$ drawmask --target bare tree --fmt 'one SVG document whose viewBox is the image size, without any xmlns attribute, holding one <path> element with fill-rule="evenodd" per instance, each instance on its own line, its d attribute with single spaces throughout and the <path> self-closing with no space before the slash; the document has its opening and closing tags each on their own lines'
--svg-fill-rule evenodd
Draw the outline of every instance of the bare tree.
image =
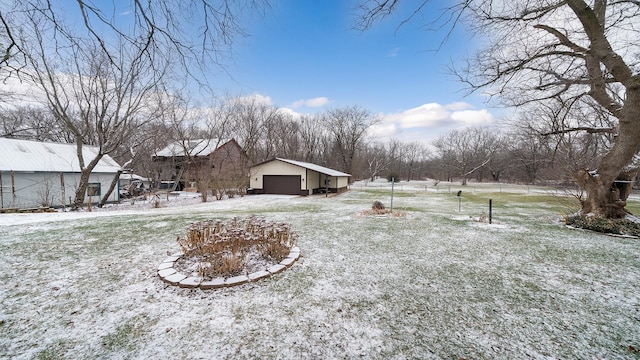
<svg viewBox="0 0 640 360">
<path fill-rule="evenodd" d="M 243 147 L 251 163 L 257 163 L 268 159 L 277 155 L 277 150 L 273 146 L 274 134 L 266 134 L 273 131 L 272 126 L 278 122 L 282 114 L 277 107 L 265 103 L 254 97 L 248 98 L 237 98 L 229 100 L 230 111 L 233 117 L 233 127 L 238 141 Z"/>
<path fill-rule="evenodd" d="M 424 0 L 406 21 L 427 17 L 435 24 L 451 29 L 464 20 L 474 33 L 481 34 L 489 40 L 488 45 L 469 61 L 469 66 L 455 73 L 473 89 L 486 89 L 509 105 L 524 106 L 528 104 L 560 99 L 570 113 L 578 108 L 581 99 L 588 98 L 609 114 L 616 124 L 609 132 L 617 134 L 610 147 L 602 150 L 602 156 L 595 169 L 580 169 L 573 174 L 588 194 L 582 206 L 582 213 L 610 217 L 625 216 L 626 199 L 639 168 L 635 160 L 640 150 L 640 60 L 637 55 L 640 45 L 636 40 L 640 34 L 637 24 L 640 18 L 640 3 L 633 1 L 582 0 L 528 1 L 519 2 L 464 0 L 454 2 L 442 13 L 429 17 L 434 1 Z M 378 1 L 363 1 L 361 28 L 367 28 L 377 20 L 395 12 L 399 0 Z M 593 131 L 590 124 L 580 125 L 564 131 Z"/>
<path fill-rule="evenodd" d="M 370 181 L 374 181 L 379 176 L 384 175 L 384 172 L 388 171 L 401 159 L 403 143 L 396 139 L 392 139 L 385 143 L 372 143 L 367 145 L 361 153 L 362 159 L 366 162 L 367 166 L 366 176 Z"/>
<path fill-rule="evenodd" d="M 539 179 L 541 171 L 552 163 L 553 157 L 547 138 L 530 129 L 522 128 L 518 128 L 505 135 L 510 139 L 505 145 L 506 152 L 508 155 L 508 160 L 511 164 L 508 169 L 512 179 L 524 181 L 529 184 L 535 184 Z"/>
<path fill-rule="evenodd" d="M 563 169 L 565 173 L 559 176 L 551 172 L 547 172 L 547 178 L 557 180 L 564 178 L 580 169 L 596 167 L 601 160 L 603 155 L 611 146 L 615 137 L 612 132 L 614 125 L 611 121 L 611 116 L 596 104 L 586 98 L 581 98 L 579 106 L 574 106 L 572 111 L 559 99 L 529 105 L 518 114 L 516 119 L 512 121 L 510 135 L 516 141 L 510 145 L 510 151 L 518 160 L 517 165 L 529 183 L 537 180 L 542 170 Z M 583 131 L 576 131 L 576 127 L 582 127 Z"/>
<path fill-rule="evenodd" d="M 491 132 L 488 128 L 468 128 L 460 130 L 454 130 L 439 137 L 433 144 L 438 150 L 444 166 L 452 170 L 454 174 L 460 177 L 463 185 L 467 185 L 467 181 L 470 176 L 480 169 L 486 166 L 490 161 L 493 155 L 493 150 L 490 146 L 495 142 Z"/>
<path fill-rule="evenodd" d="M 134 0 L 124 4 L 120 2 L 99 2 L 82 0 L 66 3 L 47 0 L 21 1 L 11 0 L 0 4 L 0 36 L 3 56 L 0 60 L 0 69 L 5 70 L 5 76 L 9 73 L 15 74 L 29 67 L 29 47 L 34 46 L 20 37 L 30 30 L 24 27 L 25 19 L 37 16 L 40 24 L 48 29 L 49 38 L 55 51 L 63 49 L 58 45 L 82 46 L 85 41 L 94 42 L 106 56 L 117 64 L 120 50 L 110 45 L 116 38 L 122 46 L 139 55 L 159 60 L 161 64 L 172 61 L 175 65 L 173 70 L 203 85 L 207 85 L 206 69 L 212 65 L 223 66 L 232 54 L 232 47 L 235 37 L 246 35 L 242 24 L 243 14 L 249 11 L 261 12 L 269 7 L 269 1 L 253 0 L 238 1 L 224 0 L 188 0 L 182 1 L 164 0 L 148 1 Z"/>
<path fill-rule="evenodd" d="M 299 119 L 297 120 L 298 126 L 297 128 L 300 139 L 300 147 L 299 160 L 314 163 L 320 162 L 327 150 L 325 144 L 328 137 L 328 129 L 322 125 L 321 117 L 319 116 L 304 115 Z"/>
<path fill-rule="evenodd" d="M 34 34 L 38 41 L 32 52 L 26 54 L 33 72 L 33 80 L 43 92 L 46 99 L 46 104 L 58 122 L 68 129 L 73 135 L 81 172 L 81 177 L 72 203 L 75 208 L 83 206 L 86 188 L 91 172 L 103 157 L 114 152 L 123 142 L 125 137 L 140 124 L 153 118 L 153 111 L 148 106 L 156 92 L 162 73 L 160 69 L 151 67 L 149 58 L 136 54 L 131 58 L 124 51 L 116 64 L 116 58 L 109 58 L 97 48 L 87 44 L 85 49 L 74 49 L 75 55 L 69 63 L 71 67 L 55 66 L 56 62 L 46 47 L 46 29 L 41 29 L 37 18 L 32 18 Z M 98 154 L 93 158 L 85 159 L 82 146 L 89 144 L 98 147 Z"/>
<path fill-rule="evenodd" d="M 275 117 L 266 134 L 268 138 L 269 143 L 273 149 L 272 151 L 276 156 L 291 159 L 301 159 L 300 155 L 302 147 L 302 140 L 299 134 L 300 124 L 290 114 L 280 111 L 277 117 Z"/>
<path fill-rule="evenodd" d="M 429 152 L 426 146 L 419 142 L 415 141 L 407 144 L 404 147 L 402 155 L 402 158 L 405 164 L 407 177 L 406 175 L 407 182 L 412 180 L 416 178 L 416 168 L 418 164 L 427 159 Z"/>
<path fill-rule="evenodd" d="M 336 109 L 325 112 L 322 116 L 329 133 L 332 134 L 333 151 L 338 160 L 339 169 L 347 173 L 352 173 L 354 169 L 354 162 L 358 151 L 362 149 L 367 132 L 371 126 L 380 121 L 367 110 L 355 106 L 344 108 Z"/>
<path fill-rule="evenodd" d="M 56 122 L 51 113 L 46 108 L 30 106 L 20 106 L 18 107 L 8 107 L 0 113 L 0 136 L 4 137 L 40 141 L 46 141 L 67 143 L 73 140 L 73 136 L 68 129 Z"/>
</svg>

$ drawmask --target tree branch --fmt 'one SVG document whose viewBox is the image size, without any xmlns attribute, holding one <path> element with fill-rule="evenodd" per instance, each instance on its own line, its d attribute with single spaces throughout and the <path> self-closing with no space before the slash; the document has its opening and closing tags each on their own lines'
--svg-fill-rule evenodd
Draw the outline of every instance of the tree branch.
<svg viewBox="0 0 640 360">
<path fill-rule="evenodd" d="M 564 134 L 572 132 L 584 131 L 590 134 L 601 133 L 612 133 L 612 134 L 616 133 L 616 128 L 614 127 L 603 128 L 585 127 L 573 127 L 575 128 L 570 128 L 551 131 L 549 132 L 539 134 L 545 136 L 561 134 Z"/>
</svg>

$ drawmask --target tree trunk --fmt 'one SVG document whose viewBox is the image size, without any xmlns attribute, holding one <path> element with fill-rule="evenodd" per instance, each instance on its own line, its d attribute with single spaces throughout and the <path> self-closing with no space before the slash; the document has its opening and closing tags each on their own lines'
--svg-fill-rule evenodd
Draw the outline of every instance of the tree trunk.
<svg viewBox="0 0 640 360">
<path fill-rule="evenodd" d="M 84 203 L 87 187 L 89 181 L 90 175 L 95 167 L 104 155 L 99 153 L 87 166 L 81 169 L 81 178 L 75 193 L 75 197 L 72 205 L 72 209 L 76 210 L 82 207 Z"/>
<path fill-rule="evenodd" d="M 590 215 L 601 216 L 609 218 L 623 218 L 629 213 L 625 208 L 627 199 L 631 191 L 632 186 L 638 173 L 638 168 L 627 171 L 622 171 L 614 181 L 605 181 L 603 177 L 598 174 L 589 172 L 583 169 L 577 171 L 574 175 L 580 185 L 587 193 L 586 199 L 582 201 L 582 208 L 581 213 L 584 215 Z"/>
<path fill-rule="evenodd" d="M 72 209 L 76 210 L 80 208 L 84 205 L 85 196 L 88 183 L 90 174 L 92 169 L 84 168 L 81 171 L 81 178 L 75 193 L 75 197 L 72 205 Z"/>
<path fill-rule="evenodd" d="M 611 218 L 618 218 L 623 217 L 628 213 L 625 208 L 628 195 L 640 169 L 634 162 L 634 158 L 640 151 L 640 127 L 638 123 L 640 116 L 640 86 L 627 90 L 627 105 L 623 110 L 620 118 L 618 136 L 609 152 L 604 156 L 597 171 L 578 170 L 574 176 L 583 189 L 588 193 L 582 204 L 582 214 L 587 215 L 591 214 Z"/>
<path fill-rule="evenodd" d="M 106 203 L 111 194 L 115 188 L 116 185 L 118 184 L 120 175 L 122 174 L 122 170 L 119 170 L 114 177 L 107 192 L 105 194 L 98 205 L 99 208 L 102 208 Z"/>
<path fill-rule="evenodd" d="M 587 198 L 583 205 L 582 213 L 610 217 L 622 217 L 628 212 L 624 209 L 630 186 L 629 181 L 634 181 L 638 172 L 638 165 L 634 163 L 634 158 L 640 151 L 640 75 L 614 51 L 608 37 L 616 37 L 613 33 L 609 34 L 605 33 L 605 12 L 608 4 L 605 0 L 596 1 L 593 5 L 593 10 L 583 1 L 571 0 L 566 3 L 578 17 L 590 41 L 589 49 L 585 55 L 585 63 L 590 82 L 589 95 L 605 109 L 609 111 L 619 120 L 617 137 L 611 149 L 604 155 L 596 172 L 578 171 L 576 178 L 587 191 Z M 624 93 L 619 102 L 608 93 L 607 84 L 610 80 L 609 75 L 624 87 Z M 606 73 L 602 70 L 606 67 Z"/>
</svg>

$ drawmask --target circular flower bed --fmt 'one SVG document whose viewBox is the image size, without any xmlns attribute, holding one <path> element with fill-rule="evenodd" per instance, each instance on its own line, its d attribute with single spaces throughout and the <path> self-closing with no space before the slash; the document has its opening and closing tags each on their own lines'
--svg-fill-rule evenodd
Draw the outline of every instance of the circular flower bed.
<svg viewBox="0 0 640 360">
<path fill-rule="evenodd" d="M 235 218 L 226 222 L 213 220 L 194 223 L 188 227 L 186 237 L 178 237 L 177 241 L 183 252 L 168 257 L 158 268 L 158 274 L 165 282 L 183 287 L 213 288 L 237 285 L 267 277 L 283 270 L 294 263 L 300 254 L 297 244 L 297 236 L 291 229 L 289 224 L 270 222 L 256 217 L 242 219 Z"/>
</svg>

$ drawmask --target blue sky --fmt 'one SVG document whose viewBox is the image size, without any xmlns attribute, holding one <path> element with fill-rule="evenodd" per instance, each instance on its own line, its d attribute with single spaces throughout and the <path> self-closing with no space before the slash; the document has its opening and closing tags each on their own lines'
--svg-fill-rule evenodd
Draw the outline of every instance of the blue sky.
<svg viewBox="0 0 640 360">
<path fill-rule="evenodd" d="M 355 7 L 361 0 L 271 0 L 271 8 L 260 15 L 246 13 L 245 25 L 248 36 L 236 39 L 231 63 L 226 63 L 225 71 L 214 71 L 208 77 L 219 96 L 254 96 L 272 105 L 288 109 L 291 113 L 315 114 L 332 109 L 354 106 L 365 108 L 381 120 L 370 133 L 382 142 L 391 138 L 428 143 L 447 131 L 467 126 L 487 126 L 496 122 L 497 110 L 487 108 L 484 97 L 479 94 L 466 95 L 465 87 L 448 74 L 447 67 L 452 64 L 461 64 L 465 57 L 473 54 L 478 41 L 458 27 L 443 45 L 446 33 L 429 31 L 425 27 L 426 20 L 420 17 L 399 27 L 399 23 L 407 17 L 421 1 L 406 1 L 398 14 L 364 32 L 353 29 L 357 15 Z M 115 13 L 125 19 L 131 14 L 129 2 L 108 4 L 98 1 L 105 14 Z M 77 4 L 70 0 L 57 4 L 70 9 L 68 15 L 77 10 Z M 426 16 L 440 13 L 435 9 Z"/>
<path fill-rule="evenodd" d="M 489 125 L 495 120 L 480 94 L 467 95 L 463 85 L 448 74 L 447 65 L 463 62 L 464 56 L 473 54 L 477 41 L 460 28 L 440 47 L 445 34 L 425 30 L 422 22 L 414 21 L 398 27 L 402 14 L 374 26 L 366 32 L 353 30 L 356 1 L 308 1 L 283 0 L 275 2 L 263 17 L 253 19 L 248 26 L 249 37 L 240 39 L 235 46 L 234 62 L 228 65 L 229 76 L 220 73 L 214 80 L 217 89 L 236 95 L 256 95 L 274 105 L 289 108 L 298 113 L 316 113 L 329 109 L 351 106 L 360 106 L 379 116 L 383 121 L 374 132 L 384 140 L 392 136 L 407 141 L 431 139 L 448 130 L 471 125 Z M 403 11 L 413 10 L 409 4 Z"/>
</svg>

